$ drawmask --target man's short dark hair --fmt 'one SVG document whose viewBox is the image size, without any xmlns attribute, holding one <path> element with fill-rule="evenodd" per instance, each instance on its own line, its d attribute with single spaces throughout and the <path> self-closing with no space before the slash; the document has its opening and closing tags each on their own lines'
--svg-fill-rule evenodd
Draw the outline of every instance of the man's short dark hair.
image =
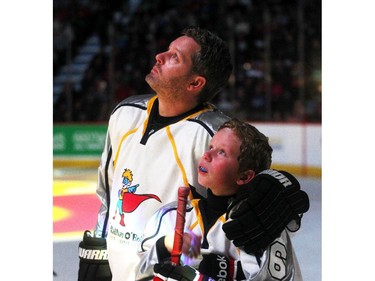
<svg viewBox="0 0 375 281">
<path fill-rule="evenodd" d="M 200 96 L 200 100 L 197 102 L 206 102 L 212 99 L 227 83 L 233 68 L 229 49 L 226 43 L 219 37 L 213 33 L 205 29 L 193 26 L 191 26 L 183 30 L 182 34 L 192 38 L 200 45 L 200 51 L 192 57 L 193 65 L 193 72 L 206 78 L 206 84 Z"/>
</svg>

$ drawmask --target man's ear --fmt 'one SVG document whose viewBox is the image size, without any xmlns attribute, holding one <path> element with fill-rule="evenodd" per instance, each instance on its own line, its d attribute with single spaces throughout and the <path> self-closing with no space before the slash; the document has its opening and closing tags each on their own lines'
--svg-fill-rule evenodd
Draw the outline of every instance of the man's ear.
<svg viewBox="0 0 375 281">
<path fill-rule="evenodd" d="M 196 76 L 191 82 L 188 87 L 188 90 L 193 91 L 201 91 L 205 85 L 206 83 L 206 78 L 202 76 Z"/>
<path fill-rule="evenodd" d="M 251 170 L 247 170 L 243 172 L 242 172 L 237 180 L 237 184 L 239 185 L 243 185 L 249 182 L 254 178 L 256 174 L 255 171 Z"/>
</svg>

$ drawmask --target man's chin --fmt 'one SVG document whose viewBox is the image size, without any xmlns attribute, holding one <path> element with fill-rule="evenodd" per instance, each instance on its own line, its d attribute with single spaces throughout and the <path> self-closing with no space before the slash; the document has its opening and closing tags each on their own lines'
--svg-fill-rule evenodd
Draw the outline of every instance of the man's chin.
<svg viewBox="0 0 375 281">
<path fill-rule="evenodd" d="M 147 74 L 145 78 L 145 80 L 150 86 L 152 88 L 153 81 L 152 74 Z"/>
</svg>

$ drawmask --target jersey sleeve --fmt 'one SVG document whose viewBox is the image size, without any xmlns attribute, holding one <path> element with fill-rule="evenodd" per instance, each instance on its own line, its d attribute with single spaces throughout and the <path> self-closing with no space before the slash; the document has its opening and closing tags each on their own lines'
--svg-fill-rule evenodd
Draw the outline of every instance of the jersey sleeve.
<svg viewBox="0 0 375 281">
<path fill-rule="evenodd" d="M 107 130 L 104 148 L 101 157 L 100 164 L 98 168 L 98 178 L 97 182 L 96 193 L 99 199 L 101 204 L 98 212 L 96 225 L 94 231 L 94 237 L 100 237 L 104 238 L 107 236 L 108 213 L 109 206 L 112 181 L 113 173 L 113 158 L 111 144 L 111 140 L 109 130 Z"/>
<path fill-rule="evenodd" d="M 160 262 L 158 258 L 157 241 L 162 237 L 168 234 L 174 234 L 174 225 L 176 217 L 177 202 L 171 202 L 158 210 L 151 218 L 146 225 L 144 233 L 143 239 L 138 249 L 138 256 L 141 258 L 136 271 L 137 273 L 137 280 L 147 277 L 153 276 L 153 267 L 156 263 Z"/>
<path fill-rule="evenodd" d="M 289 236 L 286 230 L 284 230 L 281 235 L 270 244 L 266 251 L 263 252 L 262 256 L 257 257 L 258 265 L 254 267 L 254 259 L 250 256 L 240 249 L 240 256 L 242 268 L 247 280 L 256 281 L 266 280 L 271 281 L 303 281 L 299 265 Z"/>
</svg>

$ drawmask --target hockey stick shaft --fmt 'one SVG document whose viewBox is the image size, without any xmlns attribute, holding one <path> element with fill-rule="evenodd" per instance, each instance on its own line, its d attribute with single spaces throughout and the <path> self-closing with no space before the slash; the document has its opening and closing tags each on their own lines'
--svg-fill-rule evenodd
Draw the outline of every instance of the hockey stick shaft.
<svg viewBox="0 0 375 281">
<path fill-rule="evenodd" d="M 171 254 L 171 263 L 174 265 L 179 265 L 180 263 L 180 259 L 182 252 L 183 239 L 185 220 L 186 209 L 187 199 L 190 191 L 190 187 L 179 187 L 178 192 L 178 203 L 177 207 L 176 220 L 174 238 L 173 246 Z"/>
</svg>

